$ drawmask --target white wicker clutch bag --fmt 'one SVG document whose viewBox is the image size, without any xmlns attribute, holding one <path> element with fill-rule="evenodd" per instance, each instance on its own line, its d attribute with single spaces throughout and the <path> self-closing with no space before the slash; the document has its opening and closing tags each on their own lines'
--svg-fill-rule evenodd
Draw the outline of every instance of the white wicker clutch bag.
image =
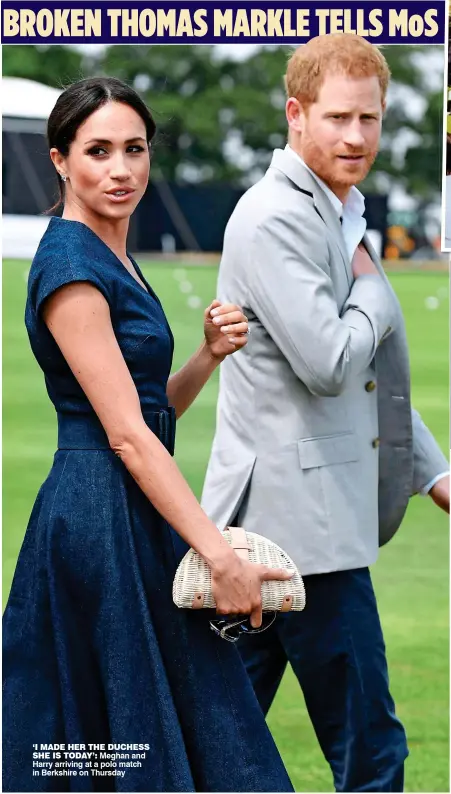
<svg viewBox="0 0 451 794">
<path fill-rule="evenodd" d="M 272 568 L 281 568 L 295 572 L 293 578 L 284 581 L 276 580 L 262 582 L 262 611 L 279 611 L 286 612 L 292 610 L 300 611 L 304 609 L 306 600 L 303 580 L 291 558 L 277 545 L 266 538 L 238 527 L 227 527 L 222 534 L 238 555 L 254 563 L 260 563 Z M 212 608 L 216 607 L 211 590 L 211 571 L 204 559 L 194 550 L 190 549 L 179 564 L 173 583 L 173 600 L 178 607 L 191 609 Z"/>
</svg>

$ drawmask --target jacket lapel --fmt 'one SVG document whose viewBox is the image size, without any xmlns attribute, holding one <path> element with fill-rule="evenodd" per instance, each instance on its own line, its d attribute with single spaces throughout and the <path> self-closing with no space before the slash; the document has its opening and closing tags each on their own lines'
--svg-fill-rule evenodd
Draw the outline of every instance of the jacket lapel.
<svg viewBox="0 0 451 794">
<path fill-rule="evenodd" d="M 363 243 L 367 251 L 370 258 L 375 265 L 381 275 L 387 280 L 387 278 L 382 266 L 379 258 L 369 240 L 369 236 L 365 233 L 363 239 Z"/>
<path fill-rule="evenodd" d="M 387 287 L 390 291 L 398 309 L 399 321 L 402 326 L 404 323 L 401 306 L 399 300 L 382 266 L 381 261 L 371 244 L 367 234 L 364 234 L 363 242 L 370 257 L 384 281 Z"/>
<path fill-rule="evenodd" d="M 347 279 L 350 288 L 353 281 L 352 269 L 345 243 L 342 228 L 336 211 L 327 196 L 307 169 L 289 153 L 277 148 L 274 152 L 270 167 L 281 171 L 301 191 L 311 196 L 316 211 L 332 234 L 343 260 Z"/>
</svg>

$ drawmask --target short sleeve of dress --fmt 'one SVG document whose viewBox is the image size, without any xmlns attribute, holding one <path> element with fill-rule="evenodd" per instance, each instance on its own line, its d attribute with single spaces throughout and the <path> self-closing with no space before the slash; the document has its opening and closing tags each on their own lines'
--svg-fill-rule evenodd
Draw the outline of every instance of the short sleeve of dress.
<svg viewBox="0 0 451 794">
<path fill-rule="evenodd" d="M 98 289 L 111 306 L 111 288 L 104 274 L 103 269 L 95 259 L 91 260 L 88 256 L 80 256 L 70 257 L 63 247 L 60 251 L 55 251 L 54 255 L 33 263 L 30 273 L 28 288 L 31 305 L 38 316 L 45 301 L 57 290 L 67 284 L 78 282 L 89 282 Z"/>
</svg>

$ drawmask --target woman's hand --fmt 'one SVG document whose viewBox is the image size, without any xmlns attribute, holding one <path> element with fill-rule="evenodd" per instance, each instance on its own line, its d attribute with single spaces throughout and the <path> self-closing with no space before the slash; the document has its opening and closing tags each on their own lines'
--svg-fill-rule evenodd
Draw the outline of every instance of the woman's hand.
<svg viewBox="0 0 451 794">
<path fill-rule="evenodd" d="M 221 360 L 231 353 L 242 348 L 247 344 L 248 322 L 240 307 L 233 304 L 222 304 L 216 299 L 204 312 L 204 331 L 206 344 L 210 354 L 213 358 Z"/>
<path fill-rule="evenodd" d="M 294 573 L 281 569 L 271 568 L 265 565 L 251 563 L 240 558 L 234 551 L 228 558 L 226 563 L 218 567 L 212 566 L 211 573 L 212 592 L 216 605 L 216 612 L 222 615 L 229 614 L 250 615 L 250 622 L 253 628 L 261 627 L 262 619 L 261 585 L 263 581 L 274 580 L 290 580 Z"/>
</svg>

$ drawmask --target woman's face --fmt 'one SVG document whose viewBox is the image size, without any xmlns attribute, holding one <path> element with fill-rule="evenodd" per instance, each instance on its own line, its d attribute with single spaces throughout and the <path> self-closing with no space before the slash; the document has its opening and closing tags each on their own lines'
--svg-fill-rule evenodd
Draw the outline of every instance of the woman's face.
<svg viewBox="0 0 451 794">
<path fill-rule="evenodd" d="M 64 157 L 55 149 L 51 150 L 52 159 L 59 172 L 67 177 L 65 202 L 66 206 L 75 205 L 80 209 L 113 220 L 128 218 L 132 213 L 145 192 L 148 182 L 150 165 L 145 123 L 134 109 L 126 104 L 112 101 L 105 104 L 89 116 L 78 129 L 74 140 L 70 145 L 68 156 Z"/>
</svg>

